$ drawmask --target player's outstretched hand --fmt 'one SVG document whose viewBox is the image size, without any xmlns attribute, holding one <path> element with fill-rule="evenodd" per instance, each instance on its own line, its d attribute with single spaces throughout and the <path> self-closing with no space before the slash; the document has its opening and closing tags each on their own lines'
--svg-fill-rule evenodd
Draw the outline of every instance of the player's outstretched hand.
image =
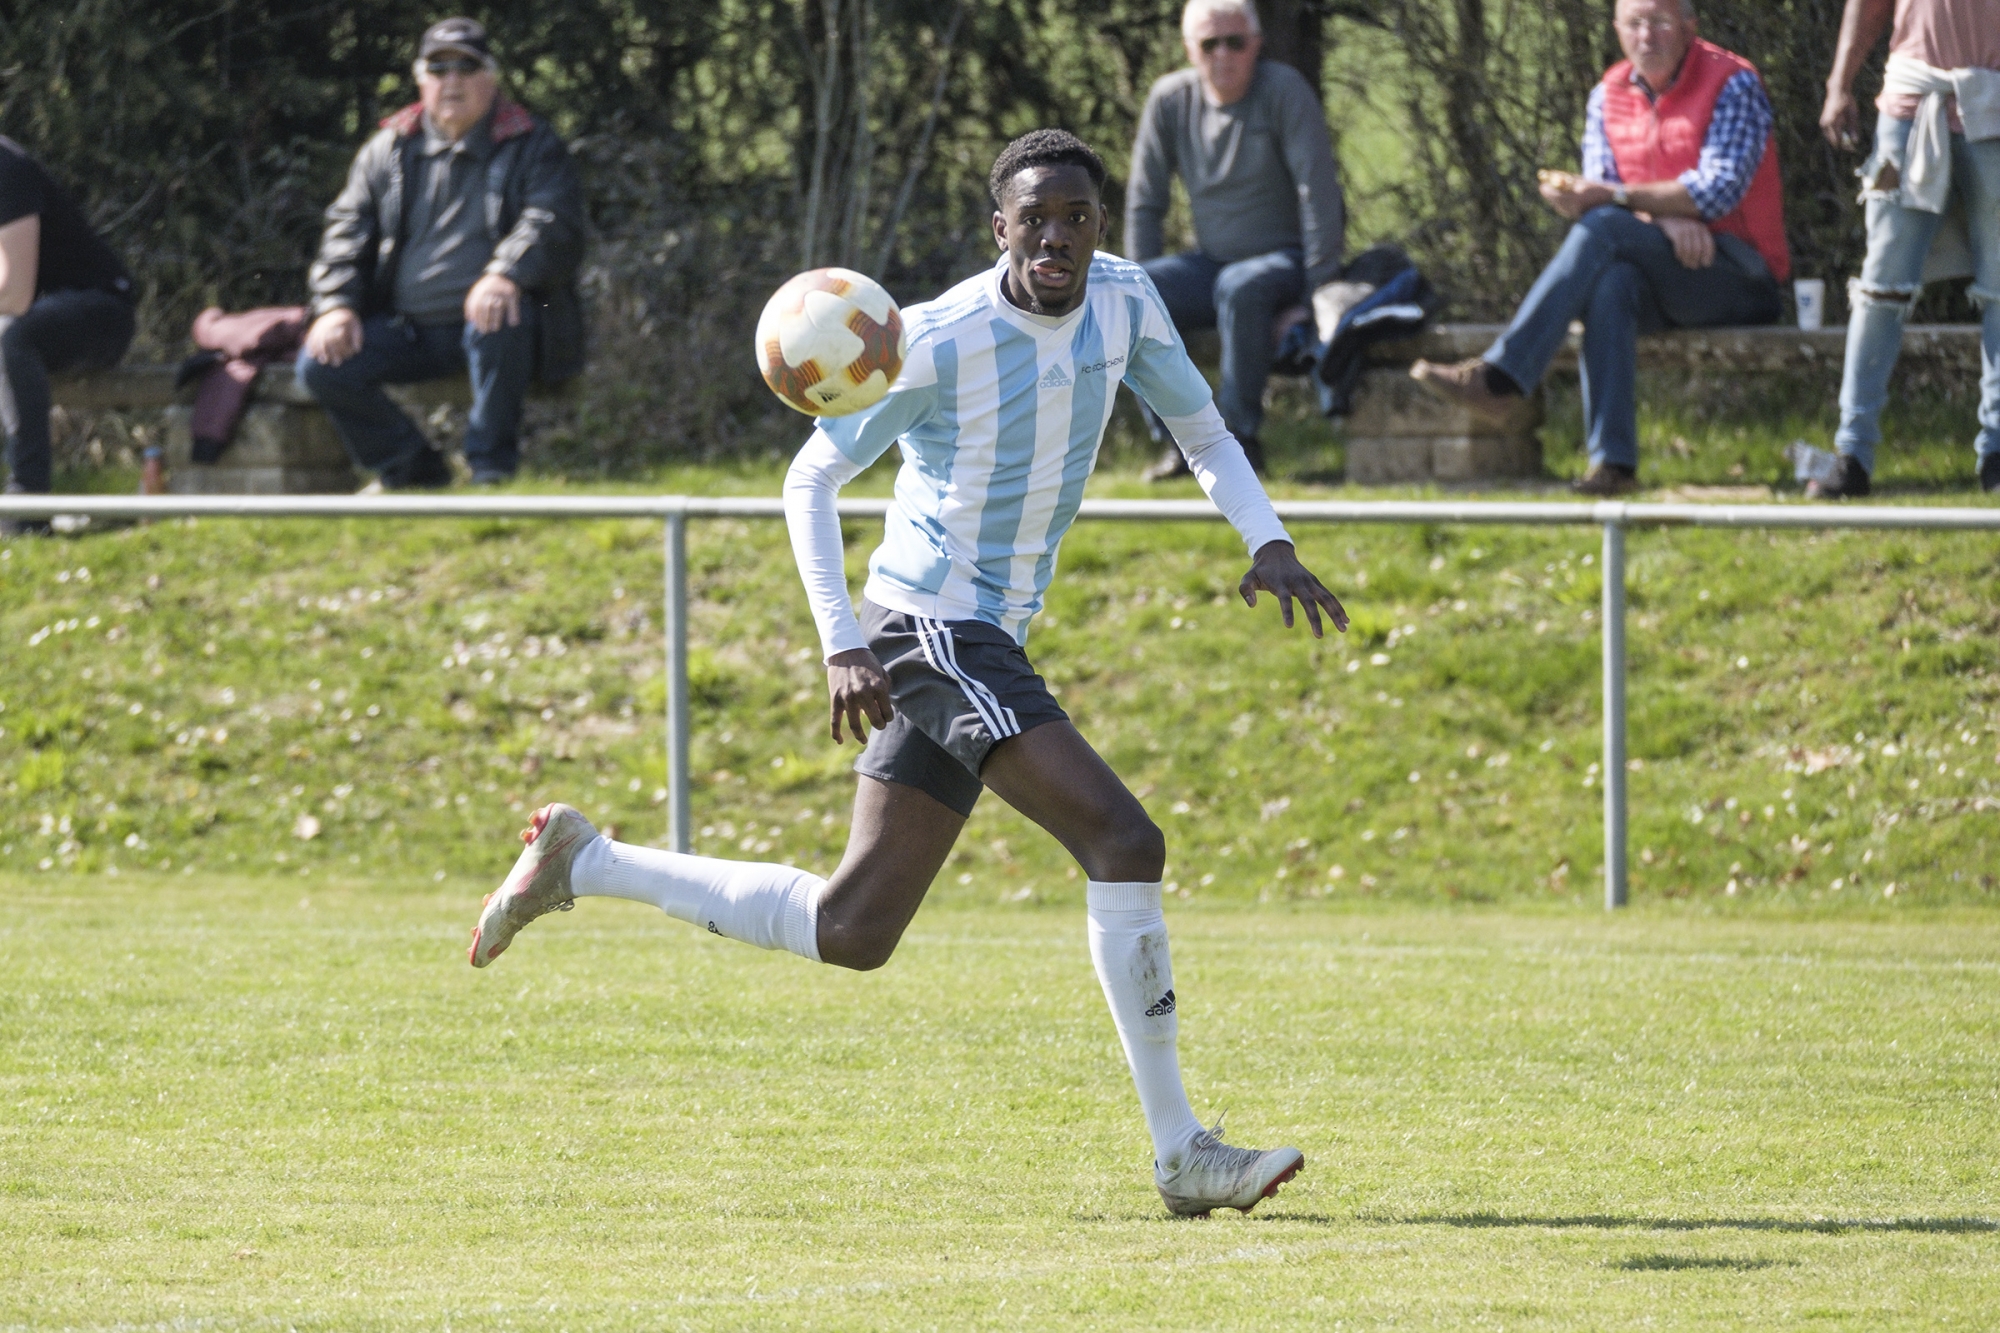
<svg viewBox="0 0 2000 1333">
<path fill-rule="evenodd" d="M 1320 619 L 1323 609 L 1336 631 L 1344 633 L 1349 625 L 1349 617 L 1337 599 L 1297 558 L 1294 546 L 1290 542 L 1272 541 L 1259 548 L 1252 566 L 1241 582 L 1239 590 L 1248 606 L 1256 607 L 1258 591 L 1269 592 L 1279 600 L 1284 624 L 1288 629 L 1294 625 L 1293 598 L 1299 600 L 1315 638 L 1325 637 Z"/>
<path fill-rule="evenodd" d="M 864 717 L 878 729 L 886 725 L 893 715 L 888 678 L 879 661 L 869 649 L 850 650 L 834 655 L 827 663 L 832 739 L 843 744 L 843 719 L 857 741 L 865 741 L 867 734 Z"/>
</svg>

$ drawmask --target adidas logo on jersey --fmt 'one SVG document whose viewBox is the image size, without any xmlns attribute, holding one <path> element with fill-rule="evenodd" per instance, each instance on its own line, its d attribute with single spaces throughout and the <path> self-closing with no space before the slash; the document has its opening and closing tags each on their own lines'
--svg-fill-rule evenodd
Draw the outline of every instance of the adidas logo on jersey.
<svg viewBox="0 0 2000 1333">
<path fill-rule="evenodd" d="M 1145 1017 L 1159 1017 L 1173 1014 L 1175 1010 L 1175 995 L 1173 990 L 1169 989 L 1157 1002 L 1145 1011 Z"/>
<path fill-rule="evenodd" d="M 1072 380 L 1063 370 L 1060 365 L 1051 365 L 1038 382 L 1038 387 L 1044 389 L 1057 389 L 1071 386 Z"/>
</svg>

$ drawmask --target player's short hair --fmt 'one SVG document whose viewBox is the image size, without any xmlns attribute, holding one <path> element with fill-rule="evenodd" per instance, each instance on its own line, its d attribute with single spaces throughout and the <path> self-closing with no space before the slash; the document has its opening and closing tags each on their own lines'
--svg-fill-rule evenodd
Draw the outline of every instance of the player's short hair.
<svg viewBox="0 0 2000 1333">
<path fill-rule="evenodd" d="M 1193 27 L 1200 19 L 1208 16 L 1229 14 L 1240 15 L 1246 20 L 1249 32 L 1254 35 L 1261 34 L 1261 24 L 1254 0 L 1189 0 L 1184 8 L 1181 20 L 1181 30 L 1184 38 L 1191 35 Z"/>
<path fill-rule="evenodd" d="M 1004 207 L 1007 195 L 1019 173 L 1030 168 L 1064 165 L 1078 166 L 1088 174 L 1094 187 L 1101 193 L 1107 177 L 1105 165 L 1097 153 L 1073 133 L 1062 129 L 1044 128 L 1018 137 L 1004 148 L 993 165 L 989 179 L 989 188 L 996 206 Z"/>
</svg>

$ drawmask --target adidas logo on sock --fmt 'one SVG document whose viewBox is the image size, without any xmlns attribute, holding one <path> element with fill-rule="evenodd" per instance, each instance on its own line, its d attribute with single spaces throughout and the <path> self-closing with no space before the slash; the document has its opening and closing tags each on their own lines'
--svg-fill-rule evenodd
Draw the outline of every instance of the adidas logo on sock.
<svg viewBox="0 0 2000 1333">
<path fill-rule="evenodd" d="M 1173 990 L 1169 989 L 1157 1002 L 1145 1011 L 1145 1017 L 1156 1017 L 1170 1015 L 1175 1012 L 1175 995 Z"/>
<path fill-rule="evenodd" d="M 707 923 L 707 930 L 711 933 L 718 935 L 722 934 L 715 922 L 711 921 Z"/>
<path fill-rule="evenodd" d="M 1056 389 L 1070 386 L 1073 382 L 1068 375 L 1064 373 L 1060 365 L 1051 365 L 1038 382 L 1038 387 L 1045 389 Z"/>
</svg>

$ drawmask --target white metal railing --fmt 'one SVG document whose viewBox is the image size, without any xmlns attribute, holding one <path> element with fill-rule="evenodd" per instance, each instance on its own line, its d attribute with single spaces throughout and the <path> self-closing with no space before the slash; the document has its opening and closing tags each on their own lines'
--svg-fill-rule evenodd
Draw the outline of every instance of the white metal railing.
<svg viewBox="0 0 2000 1333">
<path fill-rule="evenodd" d="M 1627 902 L 1625 533 L 1628 528 L 1681 526 L 1807 530 L 1868 529 L 2000 532 L 2000 508 L 1455 501 L 1276 501 L 1276 509 L 1288 523 L 1440 524 L 1522 526 L 1597 526 L 1602 528 L 1603 796 L 1607 909 Z M 0 495 L 0 519 L 75 515 L 102 518 L 249 517 L 650 518 L 664 520 L 667 749 L 670 839 L 677 851 L 691 846 L 687 653 L 686 526 L 690 518 L 781 518 L 782 500 L 756 497 L 482 495 L 449 494 L 257 496 L 34 496 Z M 1089 521 L 1223 521 L 1206 500 L 1085 500 L 1079 518 Z M 889 508 L 887 499 L 845 499 L 838 506 L 844 518 L 880 518 Z"/>
</svg>

